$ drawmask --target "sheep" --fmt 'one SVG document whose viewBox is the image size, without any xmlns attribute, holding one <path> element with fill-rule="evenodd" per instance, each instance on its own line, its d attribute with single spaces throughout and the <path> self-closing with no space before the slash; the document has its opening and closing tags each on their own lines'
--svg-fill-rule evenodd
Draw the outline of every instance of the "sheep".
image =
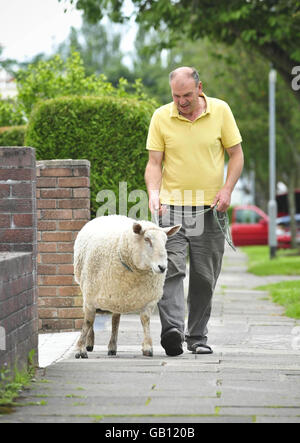
<svg viewBox="0 0 300 443">
<path fill-rule="evenodd" d="M 162 296 L 167 266 L 166 242 L 168 237 L 177 233 L 182 225 L 161 228 L 149 221 L 137 221 L 128 217 L 120 215 L 110 215 L 96 218 L 86 224 L 78 234 L 74 246 L 74 269 L 75 279 L 82 291 L 84 316 L 82 331 L 76 346 L 76 358 L 88 358 L 87 351 L 92 352 L 94 344 L 94 332 L 93 327 L 96 309 L 112 312 L 112 330 L 108 348 L 108 355 L 117 355 L 117 340 L 120 318 L 121 314 L 139 312 L 144 334 L 144 340 L 142 346 L 142 352 L 144 356 L 153 356 L 152 340 L 150 334 L 150 316 L 156 304 Z"/>
</svg>

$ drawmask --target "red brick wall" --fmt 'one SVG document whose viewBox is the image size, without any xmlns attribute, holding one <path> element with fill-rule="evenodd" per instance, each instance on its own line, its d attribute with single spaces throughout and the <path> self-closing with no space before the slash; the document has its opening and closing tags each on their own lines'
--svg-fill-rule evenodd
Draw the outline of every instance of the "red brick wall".
<svg viewBox="0 0 300 443">
<path fill-rule="evenodd" d="M 80 328 L 82 324 L 82 300 L 79 287 L 75 282 L 73 274 L 73 246 L 78 232 L 90 218 L 90 196 L 89 183 L 90 163 L 85 160 L 49 160 L 37 162 L 37 204 L 38 226 L 38 282 L 39 304 L 39 327 L 43 330 L 72 330 Z"/>
<path fill-rule="evenodd" d="M 36 352 L 35 357 L 36 363 L 38 356 L 38 329 L 37 306 L 37 280 L 36 263 L 37 241 L 36 204 L 36 173 L 35 150 L 31 148 L 11 147 L 0 147 L 0 325 L 2 337 L 5 333 L 5 349 L 0 347 L 0 367 L 6 363 L 13 368 L 15 364 L 20 367 L 26 366 L 28 354 L 33 348 Z"/>
<path fill-rule="evenodd" d="M 12 369 L 16 364 L 20 369 L 26 366 L 29 352 L 34 349 L 35 351 L 35 361 L 38 362 L 38 327 L 37 312 L 35 262 L 32 258 L 33 254 L 24 252 L 0 252 L 0 327 L 5 334 L 5 345 L 4 350 L 0 345 L 0 369 L 5 363 Z"/>
<path fill-rule="evenodd" d="M 36 252 L 36 205 L 35 194 L 36 180 L 35 151 L 31 148 L 26 148 L 0 147 L 0 251 L 23 252 Z"/>
</svg>

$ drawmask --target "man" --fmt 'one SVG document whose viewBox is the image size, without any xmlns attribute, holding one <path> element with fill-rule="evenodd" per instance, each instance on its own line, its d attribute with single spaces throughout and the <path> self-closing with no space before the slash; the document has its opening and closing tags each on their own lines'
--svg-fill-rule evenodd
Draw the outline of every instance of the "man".
<svg viewBox="0 0 300 443">
<path fill-rule="evenodd" d="M 197 71 L 190 67 L 181 67 L 170 73 L 170 84 L 173 102 L 161 107 L 154 112 L 150 125 L 147 142 L 149 157 L 145 173 L 145 179 L 149 196 L 149 207 L 152 213 L 157 210 L 161 216 L 160 223 L 164 226 L 164 213 L 169 213 L 171 224 L 179 214 L 184 215 L 185 211 L 194 215 L 193 222 L 197 229 L 191 229 L 190 218 L 183 217 L 181 230 L 167 242 L 168 266 L 163 296 L 159 304 L 159 311 L 162 325 L 161 343 L 167 355 L 172 356 L 180 355 L 183 351 L 183 341 L 187 341 L 187 348 L 194 353 L 212 353 L 212 349 L 207 343 L 207 324 L 210 317 L 212 297 L 216 282 L 220 272 L 224 248 L 224 236 L 210 208 L 216 207 L 220 216 L 228 209 L 233 189 L 243 169 L 243 152 L 241 146 L 242 139 L 229 106 L 224 101 L 208 97 L 203 92 Z M 188 320 L 185 334 L 185 312 L 183 282 L 186 270 L 186 258 L 189 253 L 189 262 Z M 224 185 L 224 155 L 225 149 L 229 157 L 227 176 Z M 197 215 L 207 209 L 204 215 L 203 229 L 199 229 Z"/>
</svg>

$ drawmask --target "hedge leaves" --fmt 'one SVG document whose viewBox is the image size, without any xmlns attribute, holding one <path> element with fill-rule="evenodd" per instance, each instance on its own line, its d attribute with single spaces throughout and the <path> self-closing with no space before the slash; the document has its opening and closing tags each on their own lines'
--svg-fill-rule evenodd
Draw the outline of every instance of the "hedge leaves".
<svg viewBox="0 0 300 443">
<path fill-rule="evenodd" d="M 88 159 L 91 163 L 91 201 L 92 215 L 95 216 L 99 204 L 96 200 L 97 193 L 105 188 L 114 191 L 118 201 L 119 182 L 127 182 L 128 193 L 136 189 L 145 189 L 144 178 L 144 172 L 148 156 L 145 148 L 149 122 L 154 109 L 153 102 L 134 98 L 109 96 L 103 97 L 91 97 L 73 96 L 56 98 L 39 103 L 32 112 L 27 131 L 25 142 L 27 146 L 31 146 L 36 149 L 37 159 Z"/>
</svg>

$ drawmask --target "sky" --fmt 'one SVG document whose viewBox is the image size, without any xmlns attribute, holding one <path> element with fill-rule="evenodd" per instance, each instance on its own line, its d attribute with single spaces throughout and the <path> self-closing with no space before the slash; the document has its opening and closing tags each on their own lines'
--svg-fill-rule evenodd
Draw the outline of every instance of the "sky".
<svg viewBox="0 0 300 443">
<path fill-rule="evenodd" d="M 1 58 L 15 59 L 20 62 L 23 61 L 29 61 L 34 56 L 40 53 L 51 54 L 55 52 L 56 47 L 68 37 L 71 27 L 80 28 L 82 23 L 82 12 L 64 0 L 60 2 L 57 0 L 0 0 L 0 45 L 4 47 Z M 137 29 L 133 19 L 130 23 L 124 33 L 121 44 L 121 49 L 125 52 L 132 49 Z M 128 13 L 132 12 L 132 5 L 130 0 L 124 0 L 124 7 Z M 67 12 L 63 13 L 67 4 L 68 6 Z"/>
<path fill-rule="evenodd" d="M 71 6 L 65 14 L 64 11 L 65 7 L 64 2 L 60 3 L 56 0 L 0 0 L 0 43 L 3 48 L 2 58 L 11 58 L 20 61 L 27 61 L 35 55 L 41 52 L 52 53 L 54 48 L 68 36 L 71 26 L 80 28 L 82 21 L 82 13 Z"/>
</svg>

